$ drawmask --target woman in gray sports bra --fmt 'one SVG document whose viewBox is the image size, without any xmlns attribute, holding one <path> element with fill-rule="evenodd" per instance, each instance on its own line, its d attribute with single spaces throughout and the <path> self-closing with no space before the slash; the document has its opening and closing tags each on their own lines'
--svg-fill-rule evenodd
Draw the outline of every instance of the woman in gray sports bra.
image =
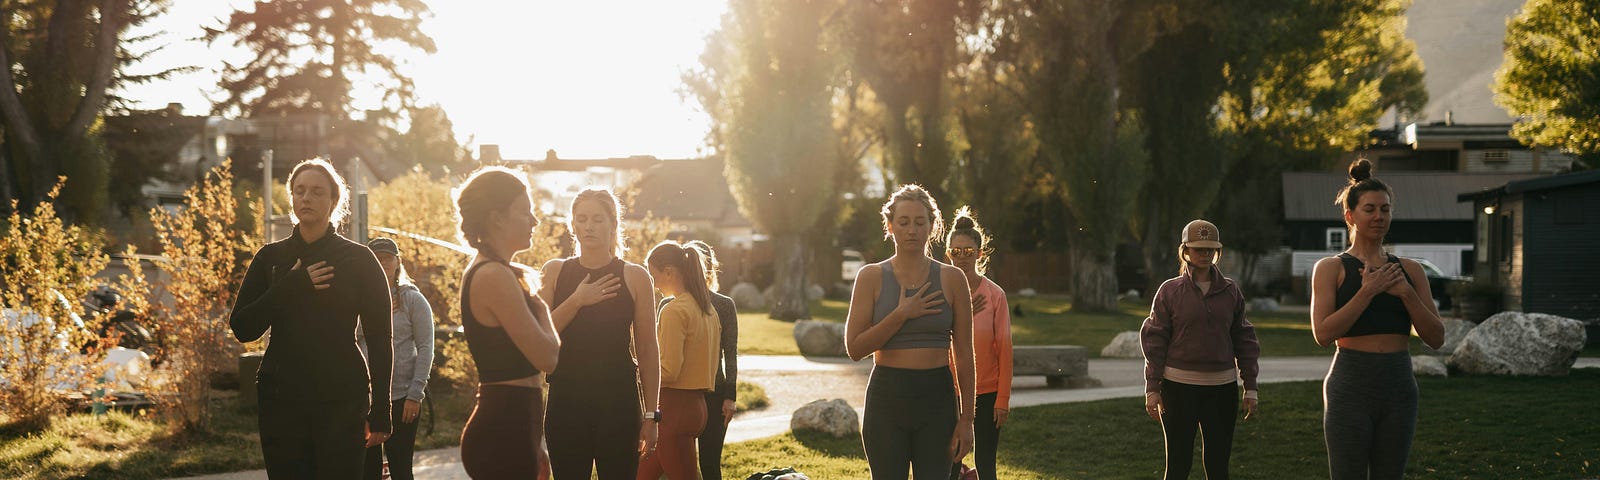
<svg viewBox="0 0 1600 480">
<path fill-rule="evenodd" d="M 930 240 L 941 234 L 942 222 L 936 201 L 918 185 L 904 185 L 890 197 L 881 210 L 886 234 L 895 244 L 895 254 L 886 261 L 863 267 L 856 278 L 846 324 L 846 350 L 854 361 L 873 355 L 875 364 L 868 385 L 862 431 L 864 448 L 873 480 L 916 478 L 922 480 L 949 478 L 952 464 L 965 457 L 972 448 L 975 405 L 974 359 L 971 320 L 971 301 L 965 275 L 957 268 L 934 261 L 928 254 Z"/>
</svg>

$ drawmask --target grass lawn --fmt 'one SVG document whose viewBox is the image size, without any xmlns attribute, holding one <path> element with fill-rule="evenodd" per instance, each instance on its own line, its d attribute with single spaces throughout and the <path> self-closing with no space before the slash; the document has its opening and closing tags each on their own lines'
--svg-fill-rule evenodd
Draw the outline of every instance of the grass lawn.
<svg viewBox="0 0 1600 480">
<path fill-rule="evenodd" d="M 1070 312 L 1070 303 L 1065 297 L 1041 296 L 1028 298 L 1011 297 L 1012 305 L 1021 307 L 1024 315 L 1012 317 L 1013 338 L 1017 345 L 1078 345 L 1088 347 L 1090 357 L 1098 357 L 1100 350 L 1120 332 L 1138 330 L 1149 309 L 1148 303 L 1123 302 L 1118 313 L 1092 314 Z M 1308 315 L 1302 313 L 1252 313 L 1248 317 L 1254 325 L 1263 347 L 1263 356 L 1331 355 L 1334 349 L 1317 346 L 1311 335 Z M 793 323 L 769 319 L 763 310 L 741 310 L 739 315 L 740 329 L 740 354 L 799 355 L 792 333 Z M 843 322 L 848 311 L 848 301 L 826 300 L 811 302 L 811 312 L 815 320 Z"/>
<path fill-rule="evenodd" d="M 1577 369 L 1567 378 L 1456 377 L 1419 379 L 1422 396 L 1421 415 L 1406 478 L 1490 479 L 1495 478 L 1592 478 L 1600 475 L 1600 428 L 1593 427 L 1593 393 L 1600 390 L 1600 369 Z M 1161 478 L 1163 437 L 1159 425 L 1144 415 L 1138 398 L 1013 409 L 1011 423 L 1002 434 L 998 461 L 1001 477 L 1023 479 L 1138 479 Z M 1320 381 L 1268 385 L 1263 391 L 1263 417 L 1238 423 L 1232 459 L 1232 476 L 1239 479 L 1328 478 L 1321 428 Z M 858 437 L 838 439 L 816 432 L 800 432 L 728 446 L 723 475 L 731 479 L 773 467 L 793 466 L 815 479 L 864 479 L 869 477 Z M 1194 478 L 1201 476 L 1197 451 Z"/>
</svg>

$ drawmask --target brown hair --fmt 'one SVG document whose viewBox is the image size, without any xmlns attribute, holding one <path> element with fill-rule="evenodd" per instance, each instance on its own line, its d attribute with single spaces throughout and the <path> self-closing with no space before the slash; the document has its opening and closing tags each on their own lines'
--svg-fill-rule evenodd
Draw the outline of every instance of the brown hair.
<svg viewBox="0 0 1600 480">
<path fill-rule="evenodd" d="M 676 271 L 685 289 L 698 304 L 702 311 L 712 312 L 710 291 L 703 268 L 701 249 L 668 240 L 657 244 L 648 254 L 646 262 L 652 270 L 661 270 L 672 269 Z"/>
<path fill-rule="evenodd" d="M 931 225 L 930 240 L 942 236 L 944 232 L 941 213 L 935 199 L 922 186 L 915 184 L 907 184 L 902 186 L 889 197 L 880 210 L 883 219 L 884 239 L 891 238 L 890 229 L 894 212 L 894 206 L 901 201 L 915 201 L 921 203 L 929 211 Z"/>
<path fill-rule="evenodd" d="M 711 246 L 705 242 L 700 240 L 693 240 L 685 244 L 685 246 L 699 250 L 701 257 L 702 268 L 706 281 L 707 287 L 714 292 L 720 290 L 719 280 L 720 264 Z"/>
<path fill-rule="evenodd" d="M 576 248 L 581 252 L 581 244 L 577 240 L 576 232 L 571 223 L 576 206 L 581 202 L 594 201 L 601 205 L 610 217 L 614 224 L 615 234 L 612 240 L 612 248 L 614 256 L 622 258 L 626 252 L 626 246 L 621 218 L 621 207 L 619 199 L 611 190 L 601 187 L 588 187 L 579 192 L 572 201 L 569 210 L 567 229 Z"/>
<path fill-rule="evenodd" d="M 989 255 L 992 251 L 988 245 L 990 238 L 983 227 L 976 220 L 970 206 L 962 206 L 956 212 L 948 235 L 945 240 L 945 245 L 947 249 L 955 237 L 959 235 L 971 238 L 978 246 L 979 257 L 975 266 L 976 272 L 980 275 L 985 275 L 989 259 Z"/>
<path fill-rule="evenodd" d="M 348 187 L 343 178 L 329 162 L 320 158 L 312 158 L 301 162 L 294 167 L 285 184 L 285 191 L 292 198 L 294 181 L 304 172 L 312 170 L 319 171 L 328 177 L 330 182 L 330 193 L 334 198 L 334 206 L 329 215 L 329 223 L 337 227 L 342 224 L 343 220 L 350 214 Z M 298 216 L 290 215 L 291 220 L 296 226 L 299 222 Z"/>
<path fill-rule="evenodd" d="M 518 195 L 529 196 L 528 187 L 520 173 L 504 167 L 492 166 L 480 168 L 470 175 L 465 182 L 452 192 L 456 205 L 456 217 L 460 239 L 469 246 L 495 259 L 508 260 L 510 252 L 495 252 L 489 249 L 482 239 L 487 233 L 493 215 L 505 212 Z"/>
<path fill-rule="evenodd" d="M 1348 169 L 1349 181 L 1337 194 L 1334 201 L 1335 205 L 1342 205 L 1345 211 L 1353 211 L 1359 202 L 1361 195 L 1370 192 L 1381 192 L 1389 195 L 1392 201 L 1394 194 L 1388 185 L 1381 181 L 1372 177 L 1373 165 L 1365 157 L 1352 162 Z M 1347 224 L 1347 228 L 1353 226 Z"/>
</svg>

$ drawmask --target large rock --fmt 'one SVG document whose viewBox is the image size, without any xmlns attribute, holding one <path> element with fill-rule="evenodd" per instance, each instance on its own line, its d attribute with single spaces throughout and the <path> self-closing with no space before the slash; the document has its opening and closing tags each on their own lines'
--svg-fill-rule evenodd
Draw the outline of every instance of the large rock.
<svg viewBox="0 0 1600 480">
<path fill-rule="evenodd" d="M 1014 346 L 1013 351 L 1013 376 L 1041 375 L 1046 377 L 1047 385 L 1053 387 L 1096 386 L 1088 376 L 1087 351 L 1083 346 L 1063 345 L 1051 346 Z"/>
<path fill-rule="evenodd" d="M 1415 375 L 1422 376 L 1448 376 L 1448 370 L 1443 362 L 1438 357 L 1432 356 L 1413 356 L 1412 361 L 1413 371 Z"/>
<path fill-rule="evenodd" d="M 820 431 L 841 438 L 857 434 L 860 430 L 859 418 L 856 412 L 844 399 L 836 399 L 827 400 L 817 400 L 804 405 L 793 414 L 790 426 L 791 430 L 799 430 L 806 429 Z"/>
<path fill-rule="evenodd" d="M 793 334 L 798 348 L 803 355 L 810 356 L 846 356 L 844 340 L 845 330 L 843 324 L 833 322 L 806 320 L 798 320 L 793 327 Z"/>
<path fill-rule="evenodd" d="M 761 290 L 752 284 L 747 282 L 740 282 L 731 288 L 729 295 L 739 307 L 753 309 L 763 309 L 766 305 L 766 299 Z"/>
<path fill-rule="evenodd" d="M 1470 331 L 1477 327 L 1476 323 L 1453 318 L 1443 320 L 1443 325 L 1445 329 L 1444 341 L 1442 345 L 1438 350 L 1434 350 L 1424 345 L 1424 349 L 1430 353 L 1446 355 L 1452 354 L 1466 337 Z"/>
<path fill-rule="evenodd" d="M 1281 306 L 1278 301 L 1272 298 L 1264 297 L 1257 297 L 1249 300 L 1248 305 L 1252 312 L 1276 312 L 1280 310 Z"/>
<path fill-rule="evenodd" d="M 813 301 L 821 299 L 825 296 L 826 292 L 822 286 L 817 284 L 812 284 L 806 288 L 806 296 L 808 300 Z"/>
<path fill-rule="evenodd" d="M 1108 358 L 1143 358 L 1143 353 L 1141 344 L 1140 333 L 1136 331 L 1127 331 L 1118 334 L 1107 346 L 1102 349 L 1101 356 Z"/>
<path fill-rule="evenodd" d="M 1449 365 L 1463 372 L 1477 374 L 1561 376 L 1569 373 L 1585 343 L 1586 336 L 1582 323 L 1576 320 L 1546 314 L 1514 312 L 1502 312 L 1492 316 L 1482 324 L 1468 332 L 1449 360 Z"/>
</svg>

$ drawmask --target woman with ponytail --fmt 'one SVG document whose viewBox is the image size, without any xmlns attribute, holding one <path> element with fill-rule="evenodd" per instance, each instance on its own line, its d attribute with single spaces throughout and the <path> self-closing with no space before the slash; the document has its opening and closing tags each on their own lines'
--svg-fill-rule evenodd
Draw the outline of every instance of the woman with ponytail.
<svg viewBox="0 0 1600 480">
<path fill-rule="evenodd" d="M 638 480 L 657 480 L 664 473 L 669 480 L 700 480 L 695 441 L 705 427 L 707 415 L 705 394 L 714 391 L 721 327 L 712 306 L 711 292 L 705 278 L 701 250 L 671 241 L 663 241 L 650 251 L 647 261 L 655 286 L 668 301 L 661 311 L 658 330 L 661 376 L 661 422 L 658 449 L 643 456 L 637 476 Z"/>
<path fill-rule="evenodd" d="M 705 405 L 707 416 L 705 427 L 698 439 L 701 480 L 721 480 L 721 455 L 728 425 L 734 415 L 737 395 L 738 320 L 736 306 L 732 298 L 718 292 L 720 265 L 711 246 L 700 240 L 687 242 L 686 246 L 700 251 L 705 279 L 711 298 L 711 303 L 720 324 L 719 361 L 714 390 L 705 394 Z M 663 308 L 670 300 L 665 298 L 662 303 Z"/>
<path fill-rule="evenodd" d="M 632 480 L 637 474 L 641 456 L 656 449 L 660 413 L 657 407 L 660 374 L 652 280 L 644 267 L 621 260 L 625 248 L 620 203 L 610 190 L 590 187 L 578 193 L 571 204 L 567 227 L 577 246 L 576 257 L 550 260 L 543 267 L 544 284 L 539 295 L 553 306 L 552 317 L 563 344 L 560 357 L 561 370 L 551 373 L 547 430 L 553 471 L 556 478 L 588 479 L 593 471 L 600 480 Z"/>
<path fill-rule="evenodd" d="M 537 283 L 531 272 L 507 262 L 513 254 L 531 247 L 533 230 L 540 223 L 534 215 L 528 187 L 518 172 L 500 167 L 486 167 L 474 173 L 454 192 L 460 237 L 477 252 L 461 280 L 460 309 L 465 336 L 479 376 L 476 404 L 462 432 L 461 459 L 468 476 L 476 478 L 548 478 L 549 456 L 542 442 L 544 410 L 543 373 L 555 370 L 561 345 L 544 301 L 531 293 L 530 283 Z"/>
<path fill-rule="evenodd" d="M 1408 351 L 1409 338 L 1413 330 L 1430 348 L 1440 348 L 1445 332 L 1420 263 L 1385 253 L 1383 241 L 1390 226 L 1394 195 L 1387 185 L 1372 177 L 1372 163 L 1360 158 L 1349 166 L 1349 183 L 1336 195 L 1335 204 L 1342 206 L 1351 246 L 1340 255 L 1319 260 L 1312 274 L 1311 320 L 1314 336 L 1319 345 L 1337 344 L 1335 356 L 1324 383 L 1324 429 L 1331 479 L 1398 479 L 1403 476 L 1416 426 L 1419 394 Z"/>
<path fill-rule="evenodd" d="M 1013 352 L 1008 303 L 1003 290 L 986 277 L 990 238 L 975 218 L 970 208 L 964 206 L 957 211 L 945 243 L 947 259 L 965 275 L 972 300 L 973 347 L 976 370 L 976 414 L 974 426 L 974 464 L 981 480 L 995 480 L 996 476 L 996 454 L 1000 430 L 1007 420 L 1012 382 Z"/>
<path fill-rule="evenodd" d="M 1203 440 L 1203 467 L 1208 480 L 1228 479 L 1232 440 L 1240 404 L 1239 383 L 1243 383 L 1243 408 L 1246 420 L 1256 416 L 1260 346 L 1252 325 L 1245 317 L 1245 301 L 1239 286 L 1216 268 L 1222 246 L 1218 227 L 1205 220 L 1194 220 L 1183 227 L 1178 251 L 1179 275 L 1163 283 L 1155 294 L 1149 315 L 1141 328 L 1141 344 L 1145 358 L 1146 414 L 1161 423 L 1165 438 L 1166 480 L 1187 479 L 1192 468 L 1194 439 L 1198 428 Z"/>
</svg>

